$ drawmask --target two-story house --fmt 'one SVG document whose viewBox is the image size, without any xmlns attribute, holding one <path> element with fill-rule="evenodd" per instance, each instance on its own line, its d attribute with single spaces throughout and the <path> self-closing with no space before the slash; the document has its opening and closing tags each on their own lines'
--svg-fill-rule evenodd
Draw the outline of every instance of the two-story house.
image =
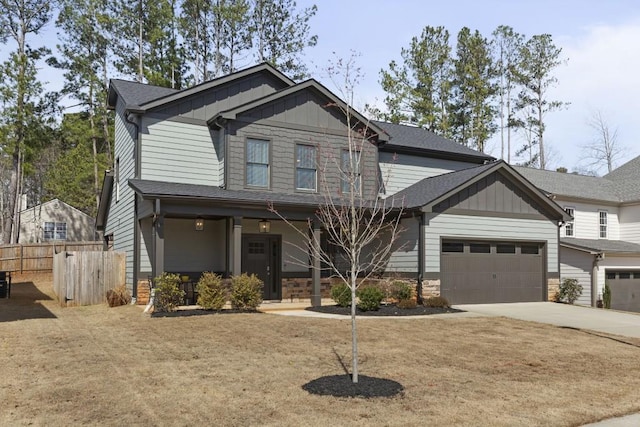
<svg viewBox="0 0 640 427">
<path fill-rule="evenodd" d="M 578 303 L 595 306 L 598 299 L 602 297 L 606 281 L 612 289 L 612 307 L 625 310 L 640 311 L 640 156 L 602 177 L 596 177 L 524 168 L 515 168 L 532 183 L 543 190 L 567 211 L 573 217 L 560 229 L 560 247 L 561 277 L 566 278 L 576 278 L 584 288 Z"/>
<path fill-rule="evenodd" d="M 175 90 L 113 79 L 109 91 L 109 104 L 115 111 L 115 165 L 105 176 L 97 224 L 112 248 L 127 253 L 127 283 L 135 297 L 148 278 L 164 271 L 196 274 L 209 270 L 226 276 L 244 272 L 255 273 L 265 282 L 264 297 L 271 300 L 289 299 L 293 283 L 299 295 L 311 296 L 314 304 L 319 304 L 321 295 L 327 295 L 327 280 L 320 277 L 320 262 L 307 253 L 300 235 L 267 208 L 270 203 L 294 225 L 322 237 L 324 231 L 314 215 L 320 202 L 319 175 L 337 173 L 319 167 L 321 157 L 343 158 L 348 147 L 347 135 L 356 126 L 368 141 L 362 145 L 361 182 L 363 193 L 402 200 L 404 232 L 383 273 L 420 281 L 424 294 L 441 294 L 454 303 L 524 301 L 544 301 L 559 282 L 558 227 L 571 216 L 507 164 L 415 127 L 369 121 L 354 110 L 347 121 L 344 101 L 313 79 L 297 83 L 265 63 L 187 89 Z M 321 176 L 342 191 L 339 177 Z M 382 186 L 382 175 L 390 177 Z M 299 263 L 308 258 L 308 266 Z"/>
</svg>

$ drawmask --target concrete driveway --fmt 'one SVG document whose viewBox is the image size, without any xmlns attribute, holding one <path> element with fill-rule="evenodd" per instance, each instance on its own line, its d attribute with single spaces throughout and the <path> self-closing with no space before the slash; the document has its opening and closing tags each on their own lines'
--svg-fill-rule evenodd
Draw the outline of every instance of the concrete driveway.
<svg viewBox="0 0 640 427">
<path fill-rule="evenodd" d="M 455 305 L 454 307 L 473 313 L 488 316 L 503 316 L 523 320 L 550 324 L 560 326 L 584 329 L 636 338 L 640 338 L 640 314 L 600 309 L 547 302 L 535 302 L 529 303 L 481 304 Z"/>
</svg>

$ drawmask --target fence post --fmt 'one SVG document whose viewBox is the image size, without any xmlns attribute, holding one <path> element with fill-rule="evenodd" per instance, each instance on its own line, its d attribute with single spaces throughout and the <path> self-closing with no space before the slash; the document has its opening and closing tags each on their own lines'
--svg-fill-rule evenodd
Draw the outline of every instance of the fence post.
<svg viewBox="0 0 640 427">
<path fill-rule="evenodd" d="M 24 246 L 22 245 L 20 245 L 20 271 L 21 275 L 23 273 L 24 255 Z"/>
</svg>

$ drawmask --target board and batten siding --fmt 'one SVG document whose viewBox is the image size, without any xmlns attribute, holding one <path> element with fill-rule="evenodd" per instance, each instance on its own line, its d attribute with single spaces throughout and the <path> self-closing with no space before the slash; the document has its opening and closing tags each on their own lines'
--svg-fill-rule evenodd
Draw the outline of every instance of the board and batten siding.
<svg viewBox="0 0 640 427">
<path fill-rule="evenodd" d="M 593 265 L 594 255 L 586 252 L 565 247 L 561 247 L 560 252 L 560 280 L 569 279 L 577 279 L 583 289 L 581 295 L 576 302 L 578 304 L 591 306 L 591 276 Z"/>
<path fill-rule="evenodd" d="M 620 240 L 620 226 L 618 218 L 618 207 L 612 206 L 580 203 L 564 200 L 557 198 L 556 201 L 563 209 L 570 207 L 574 208 L 574 236 L 571 237 L 586 239 L 599 239 L 599 211 L 607 211 L 608 227 L 608 234 L 607 239 L 612 240 Z M 561 227 L 561 237 L 566 237 L 565 226 Z M 626 238 L 621 239 L 626 241 Z"/>
<path fill-rule="evenodd" d="M 392 195 L 399 191 L 410 186 L 423 179 L 443 174 L 476 166 L 478 165 L 459 161 L 447 160 L 401 154 L 397 154 L 385 152 L 379 152 L 379 167 L 384 188 L 380 191 L 387 195 Z"/>
<path fill-rule="evenodd" d="M 622 240 L 640 244 L 640 205 L 634 205 L 630 206 L 622 206 L 619 211 L 620 240 Z"/>
<path fill-rule="evenodd" d="M 136 131 L 134 126 L 125 120 L 125 106 L 121 99 L 118 99 L 115 110 L 115 138 L 116 144 L 114 148 L 115 158 L 119 160 L 118 182 L 114 182 L 114 186 L 104 235 L 113 235 L 113 251 L 124 252 L 126 257 L 126 286 L 129 291 L 133 292 L 133 277 L 135 204 L 134 205 L 135 196 L 134 192 L 128 184 L 128 180 L 135 177 L 135 165 L 134 156 Z M 119 192 L 119 198 L 116 197 Z"/>
<path fill-rule="evenodd" d="M 557 227 L 551 220 L 536 220 L 502 217 L 490 217 L 446 214 L 427 214 L 428 219 L 425 236 L 426 272 L 440 273 L 440 246 L 441 238 L 456 238 L 465 239 L 531 241 L 546 242 L 545 248 L 547 259 L 547 271 L 551 273 L 558 273 L 558 256 Z"/>
<path fill-rule="evenodd" d="M 168 182 L 216 186 L 221 185 L 219 158 L 214 140 L 218 138 L 218 132 L 211 130 L 206 126 L 145 117 L 143 120 L 141 136 L 141 179 Z"/>
</svg>

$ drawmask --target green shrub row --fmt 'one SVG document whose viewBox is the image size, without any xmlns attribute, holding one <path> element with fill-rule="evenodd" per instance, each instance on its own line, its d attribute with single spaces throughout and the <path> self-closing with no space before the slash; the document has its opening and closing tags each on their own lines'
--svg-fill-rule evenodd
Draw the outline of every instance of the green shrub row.
<svg viewBox="0 0 640 427">
<path fill-rule="evenodd" d="M 228 300 L 230 301 L 232 308 L 245 311 L 254 311 L 262 303 L 263 283 L 257 276 L 244 274 L 231 277 L 231 289 L 229 290 L 220 276 L 210 272 L 203 273 L 196 286 L 196 290 L 198 294 L 197 304 L 206 310 L 221 310 Z M 155 278 L 155 311 L 164 312 L 174 311 L 182 302 L 185 293 L 180 288 L 180 276 L 176 274 L 165 273 Z"/>
<path fill-rule="evenodd" d="M 358 299 L 357 306 L 361 311 L 374 311 L 379 309 L 382 302 L 387 296 L 381 285 L 368 285 L 357 290 L 356 295 Z M 415 308 L 417 304 L 415 299 L 413 286 L 409 282 L 397 280 L 391 283 L 387 290 L 388 296 L 398 302 L 396 304 L 398 308 Z M 330 291 L 331 297 L 338 306 L 345 307 L 351 306 L 351 299 L 352 295 L 350 287 L 344 283 L 340 283 L 333 286 Z M 431 297 L 424 300 L 424 305 L 430 307 L 449 308 L 450 305 L 447 299 L 443 297 Z"/>
</svg>

